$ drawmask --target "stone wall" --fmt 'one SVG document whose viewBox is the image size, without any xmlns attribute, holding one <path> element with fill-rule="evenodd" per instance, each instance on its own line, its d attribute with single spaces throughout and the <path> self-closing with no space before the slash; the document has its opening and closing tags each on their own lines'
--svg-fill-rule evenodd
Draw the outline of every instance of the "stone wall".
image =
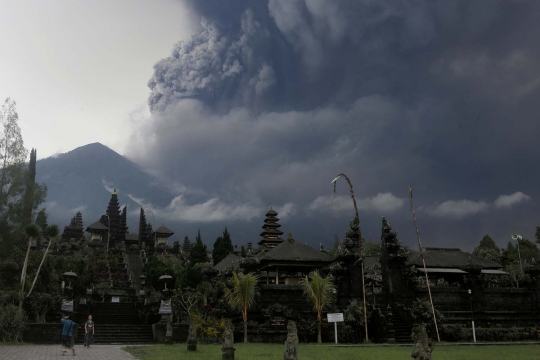
<svg viewBox="0 0 540 360">
<path fill-rule="evenodd" d="M 465 324 L 470 322 L 473 316 L 477 326 L 490 327 L 500 327 L 533 326 L 540 321 L 539 315 L 536 306 L 536 293 L 528 289 L 498 288 L 484 288 L 472 295 L 472 315 L 471 311 L 471 298 L 465 289 L 452 287 L 432 287 L 431 291 L 435 308 L 445 316 L 445 324 Z M 427 289 L 415 292 L 416 299 L 429 300 Z"/>
</svg>

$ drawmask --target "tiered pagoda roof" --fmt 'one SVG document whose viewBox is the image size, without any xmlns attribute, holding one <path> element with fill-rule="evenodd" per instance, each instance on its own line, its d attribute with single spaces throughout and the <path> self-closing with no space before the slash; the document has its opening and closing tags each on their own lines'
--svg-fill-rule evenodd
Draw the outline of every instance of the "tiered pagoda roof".
<svg viewBox="0 0 540 360">
<path fill-rule="evenodd" d="M 282 242 L 268 252 L 261 253 L 258 257 L 261 265 L 260 268 L 261 270 L 268 267 L 275 266 L 284 266 L 293 268 L 302 267 L 319 267 L 334 261 L 333 257 L 323 252 L 314 249 L 306 244 L 299 243 L 293 239 L 291 234 L 288 240 Z"/>
<path fill-rule="evenodd" d="M 98 221 L 95 222 L 87 227 L 86 231 L 89 232 L 103 232 L 108 231 L 108 227 L 103 224 L 102 222 Z"/>
<path fill-rule="evenodd" d="M 278 245 L 284 241 L 280 236 L 284 234 L 280 229 L 279 218 L 277 218 L 278 213 L 271 206 L 269 210 L 266 214 L 266 218 L 262 227 L 263 231 L 259 235 L 263 238 L 258 242 L 259 246 L 264 247 L 272 248 Z"/>
<path fill-rule="evenodd" d="M 159 235 L 163 235 L 169 237 L 173 235 L 174 233 L 174 232 L 163 225 L 161 225 L 157 230 L 156 228 L 155 233 Z"/>
<path fill-rule="evenodd" d="M 186 235 L 182 246 L 182 251 L 186 253 L 190 253 L 193 247 L 193 245 L 187 236 Z"/>
</svg>

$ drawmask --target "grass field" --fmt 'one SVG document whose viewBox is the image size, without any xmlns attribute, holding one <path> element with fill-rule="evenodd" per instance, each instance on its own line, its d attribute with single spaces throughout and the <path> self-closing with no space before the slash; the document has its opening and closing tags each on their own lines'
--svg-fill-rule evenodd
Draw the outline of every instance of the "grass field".
<svg viewBox="0 0 540 360">
<path fill-rule="evenodd" d="M 442 346 L 436 347 L 432 357 L 436 360 L 457 360 L 461 359 L 472 360 L 533 360 L 540 359 L 540 345 L 513 345 L 511 346 Z M 408 347 L 341 347 L 306 345 L 300 344 L 299 355 L 300 360 L 353 360 L 363 359 L 384 360 L 411 359 L 412 346 Z M 221 360 L 221 351 L 218 345 L 198 345 L 198 352 L 187 352 L 185 344 L 176 344 L 171 346 L 163 345 L 144 347 L 128 347 L 124 349 L 142 360 L 167 360 L 171 359 L 196 360 Z M 281 360 L 283 356 L 284 345 L 274 344 L 235 344 L 236 351 L 235 360 Z"/>
</svg>

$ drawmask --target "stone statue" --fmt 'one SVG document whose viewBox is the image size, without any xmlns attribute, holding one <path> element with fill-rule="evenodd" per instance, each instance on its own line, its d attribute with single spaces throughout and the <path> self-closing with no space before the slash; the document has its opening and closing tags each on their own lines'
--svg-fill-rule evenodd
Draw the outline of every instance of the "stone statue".
<svg viewBox="0 0 540 360">
<path fill-rule="evenodd" d="M 283 356 L 283 360 L 298 360 L 298 345 L 299 341 L 298 339 L 296 323 L 289 320 L 287 327 L 288 332 L 286 341 L 285 343 L 286 349 Z"/>
<path fill-rule="evenodd" d="M 234 340 L 232 323 L 231 320 L 227 320 L 226 326 L 223 337 L 224 337 L 224 342 L 222 348 L 232 348 L 234 344 Z"/>
<path fill-rule="evenodd" d="M 411 357 L 418 360 L 432 360 L 431 355 L 433 351 L 433 343 L 428 337 L 426 331 L 426 326 L 423 324 L 414 324 L 413 329 L 412 338 L 415 344 Z"/>
<path fill-rule="evenodd" d="M 234 360 L 234 358 L 235 348 L 233 347 L 234 343 L 234 337 L 233 328 L 231 320 L 227 320 L 226 327 L 223 335 L 224 341 L 222 348 L 222 360 Z"/>
<path fill-rule="evenodd" d="M 197 327 L 196 323 L 192 320 L 190 323 L 188 332 L 187 349 L 189 351 L 196 351 L 197 349 Z"/>
</svg>

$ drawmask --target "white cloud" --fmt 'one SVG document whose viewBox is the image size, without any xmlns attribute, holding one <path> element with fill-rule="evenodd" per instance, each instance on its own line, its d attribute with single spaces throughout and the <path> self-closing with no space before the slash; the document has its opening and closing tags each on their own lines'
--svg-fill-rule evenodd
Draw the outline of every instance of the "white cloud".
<svg viewBox="0 0 540 360">
<path fill-rule="evenodd" d="M 472 215 L 485 211 L 489 208 L 489 203 L 482 201 L 477 202 L 468 200 L 450 200 L 442 203 L 430 209 L 430 213 L 434 216 L 439 217 L 448 217 L 461 218 L 465 216 Z"/>
<path fill-rule="evenodd" d="M 461 200 L 449 200 L 437 205 L 424 208 L 420 210 L 428 212 L 433 216 L 438 217 L 461 218 L 466 216 L 473 215 L 492 209 L 496 209 L 509 208 L 519 203 L 529 201 L 531 197 L 519 191 L 509 195 L 500 195 L 493 203 L 485 201 L 474 201 L 465 199 Z"/>
<path fill-rule="evenodd" d="M 110 193 L 112 193 L 115 189 L 114 183 L 108 182 L 106 179 L 102 178 L 102 184 L 105 189 Z"/>
<path fill-rule="evenodd" d="M 70 213 L 85 212 L 83 211 L 87 210 L 87 205 L 82 205 L 78 206 L 69 210 Z"/>
<path fill-rule="evenodd" d="M 172 221 L 201 222 L 230 221 L 241 220 L 248 221 L 262 216 L 262 209 L 248 204 L 229 205 L 222 202 L 218 197 L 212 198 L 203 203 L 190 205 L 185 202 L 182 195 L 175 197 L 167 207 L 156 207 L 142 199 L 127 195 L 134 201 L 140 204 L 146 211 L 150 210 L 155 217 Z M 290 214 L 292 210 L 291 204 L 287 204 L 285 212 Z"/>
<path fill-rule="evenodd" d="M 399 198 L 390 193 L 380 193 L 371 198 L 367 198 L 358 200 L 357 203 L 359 210 L 382 212 L 392 212 L 402 207 L 404 203 L 404 199 Z M 319 210 L 332 209 L 339 212 L 344 211 L 354 211 L 353 203 L 350 196 L 339 195 L 334 197 L 330 196 L 318 196 L 308 207 L 309 210 Z"/>
<path fill-rule="evenodd" d="M 295 204 L 291 203 L 287 203 L 280 207 L 276 207 L 275 209 L 278 213 L 280 218 L 286 217 L 288 216 L 292 216 L 297 213 L 297 208 Z"/>
<path fill-rule="evenodd" d="M 365 199 L 361 199 L 359 207 L 365 210 L 375 210 L 381 212 L 391 212 L 396 210 L 402 207 L 404 203 L 404 199 L 396 197 L 391 193 L 380 193 L 372 198 Z"/>
<path fill-rule="evenodd" d="M 501 208 L 509 208 L 519 203 L 525 202 L 531 200 L 531 197 L 527 195 L 520 191 L 518 191 L 513 194 L 509 195 L 502 195 L 497 198 L 494 203 L 495 207 L 500 209 Z"/>
</svg>

